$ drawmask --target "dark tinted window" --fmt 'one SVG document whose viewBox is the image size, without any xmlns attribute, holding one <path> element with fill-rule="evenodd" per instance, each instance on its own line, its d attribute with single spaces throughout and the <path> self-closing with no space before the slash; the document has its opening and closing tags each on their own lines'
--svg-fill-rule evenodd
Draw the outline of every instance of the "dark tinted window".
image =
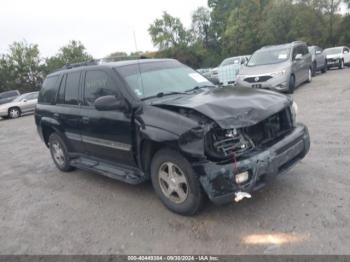
<svg viewBox="0 0 350 262">
<path fill-rule="evenodd" d="M 305 55 L 306 53 L 306 52 L 303 47 L 304 46 L 296 46 L 295 48 L 294 46 L 293 53 L 293 60 L 295 59 L 296 55 L 301 54 L 301 55 Z M 308 50 L 307 51 L 308 53 Z"/>
<path fill-rule="evenodd" d="M 18 96 L 19 95 L 17 91 L 7 91 L 9 92 L 4 92 L 0 94 L 0 98 L 10 98 L 16 96 Z"/>
<path fill-rule="evenodd" d="M 309 54 L 309 51 L 306 45 L 302 45 L 301 48 L 302 54 L 305 55 Z"/>
<path fill-rule="evenodd" d="M 33 100 L 38 98 L 38 93 L 31 93 L 33 94 L 29 94 L 25 99 L 29 100 Z"/>
<path fill-rule="evenodd" d="M 41 90 L 39 96 L 39 100 L 38 98 L 39 103 L 54 104 L 56 99 L 57 91 L 58 88 L 57 81 L 59 77 L 60 76 L 51 76 L 53 77 L 48 77 L 44 82 Z"/>
<path fill-rule="evenodd" d="M 85 104 L 91 106 L 93 105 L 96 99 L 102 96 L 111 95 L 118 95 L 116 86 L 104 71 L 89 71 L 86 73 L 85 84 L 85 96 L 84 94 L 85 100 Z"/>
<path fill-rule="evenodd" d="M 57 104 L 64 104 L 65 98 L 65 93 L 66 81 L 67 75 L 64 75 L 61 80 L 61 81 L 58 93 L 57 100 Z"/>
<path fill-rule="evenodd" d="M 71 73 L 67 74 L 65 92 L 65 104 L 76 105 L 78 105 L 79 97 L 79 88 L 80 72 L 73 72 L 75 73 Z"/>
</svg>

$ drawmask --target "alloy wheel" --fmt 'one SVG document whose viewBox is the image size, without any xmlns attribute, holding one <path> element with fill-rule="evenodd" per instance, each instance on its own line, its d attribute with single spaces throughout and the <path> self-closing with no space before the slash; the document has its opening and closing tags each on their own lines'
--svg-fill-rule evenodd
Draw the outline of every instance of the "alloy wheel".
<svg viewBox="0 0 350 262">
<path fill-rule="evenodd" d="M 158 176 L 159 184 L 163 194 L 170 200 L 175 203 L 178 204 L 185 202 L 189 194 L 189 185 L 186 177 L 183 171 L 176 165 L 170 162 L 164 162 L 160 167 L 158 172 L 159 172 Z"/>
<path fill-rule="evenodd" d="M 53 157 L 57 164 L 61 167 L 63 167 L 65 163 L 65 157 L 63 149 L 61 145 L 58 141 L 56 141 L 52 143 L 51 148 Z"/>
<path fill-rule="evenodd" d="M 17 118 L 20 116 L 20 113 L 18 109 L 14 108 L 12 108 L 11 110 L 10 108 L 9 114 L 10 118 L 14 118 L 12 119 Z"/>
<path fill-rule="evenodd" d="M 312 71 L 313 70 L 309 69 L 308 82 L 311 82 L 312 80 Z"/>
</svg>

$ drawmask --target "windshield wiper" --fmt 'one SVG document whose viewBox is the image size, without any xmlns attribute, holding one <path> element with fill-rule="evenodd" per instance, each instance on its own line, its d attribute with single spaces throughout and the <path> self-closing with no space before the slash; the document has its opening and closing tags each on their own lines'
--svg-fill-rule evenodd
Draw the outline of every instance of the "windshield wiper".
<svg viewBox="0 0 350 262">
<path fill-rule="evenodd" d="M 161 98 L 166 96 L 177 95 L 187 95 L 187 93 L 185 92 L 161 92 L 156 95 L 148 97 L 141 99 L 144 100 L 142 101 L 151 99 L 156 98 Z"/>
<path fill-rule="evenodd" d="M 187 93 L 191 92 L 196 91 L 207 88 L 215 88 L 218 86 L 212 85 L 205 85 L 201 86 L 197 86 L 189 90 L 184 91 Z"/>
</svg>

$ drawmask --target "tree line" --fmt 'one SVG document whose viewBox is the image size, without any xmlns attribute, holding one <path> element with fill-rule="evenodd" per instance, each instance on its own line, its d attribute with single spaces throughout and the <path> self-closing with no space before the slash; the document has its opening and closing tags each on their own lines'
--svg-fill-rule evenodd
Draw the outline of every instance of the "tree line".
<svg viewBox="0 0 350 262">
<path fill-rule="evenodd" d="M 248 55 L 265 45 L 281 44 L 298 40 L 304 41 L 311 45 L 318 45 L 324 48 L 339 45 L 350 45 L 350 15 L 342 15 L 338 12 L 341 6 L 350 8 L 350 0 L 216 0 L 208 0 L 208 8 L 201 7 L 193 12 L 191 27 L 187 29 L 178 18 L 164 12 L 161 18 L 156 19 L 149 28 L 153 43 L 159 48 L 158 57 L 174 57 L 195 68 L 216 66 L 226 57 L 238 55 Z"/>
<path fill-rule="evenodd" d="M 169 57 L 175 58 L 188 65 L 195 68 L 204 67 L 215 67 L 226 57 L 238 55 L 248 55 L 264 45 L 277 44 L 300 40 L 323 47 L 327 47 L 339 45 L 350 45 L 350 15 L 341 15 L 338 10 L 342 4 L 350 9 L 350 0 L 208 0 L 208 8 L 201 7 L 194 11 L 190 28 L 186 28 L 179 18 L 174 17 L 166 12 L 149 26 L 149 31 L 153 44 L 158 48 L 158 52 L 138 52 L 130 54 L 123 52 L 116 52 L 108 55 L 106 59 L 128 59 L 141 56 L 158 58 Z M 82 62 L 94 59 L 91 55 L 87 53 L 85 46 L 80 41 L 70 41 L 67 45 L 60 48 L 55 56 L 45 58 L 41 57 L 38 45 L 29 43 L 25 42 L 15 42 L 9 46 L 9 52 L 5 54 L 0 54 L 0 92 L 15 89 L 25 92 L 39 90 L 45 76 L 67 64 Z"/>
</svg>

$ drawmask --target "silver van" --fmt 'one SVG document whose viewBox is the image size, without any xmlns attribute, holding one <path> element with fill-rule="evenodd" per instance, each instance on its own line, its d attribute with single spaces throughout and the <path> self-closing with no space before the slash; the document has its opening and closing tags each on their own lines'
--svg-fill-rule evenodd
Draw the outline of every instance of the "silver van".
<svg viewBox="0 0 350 262">
<path fill-rule="evenodd" d="M 263 47 L 255 52 L 251 57 L 246 66 L 242 67 L 236 79 L 236 82 L 238 86 L 276 90 L 280 92 L 293 93 L 296 87 L 305 82 L 312 82 L 312 58 L 307 46 L 304 42 L 297 41 L 292 43 L 287 44 Z"/>
</svg>

